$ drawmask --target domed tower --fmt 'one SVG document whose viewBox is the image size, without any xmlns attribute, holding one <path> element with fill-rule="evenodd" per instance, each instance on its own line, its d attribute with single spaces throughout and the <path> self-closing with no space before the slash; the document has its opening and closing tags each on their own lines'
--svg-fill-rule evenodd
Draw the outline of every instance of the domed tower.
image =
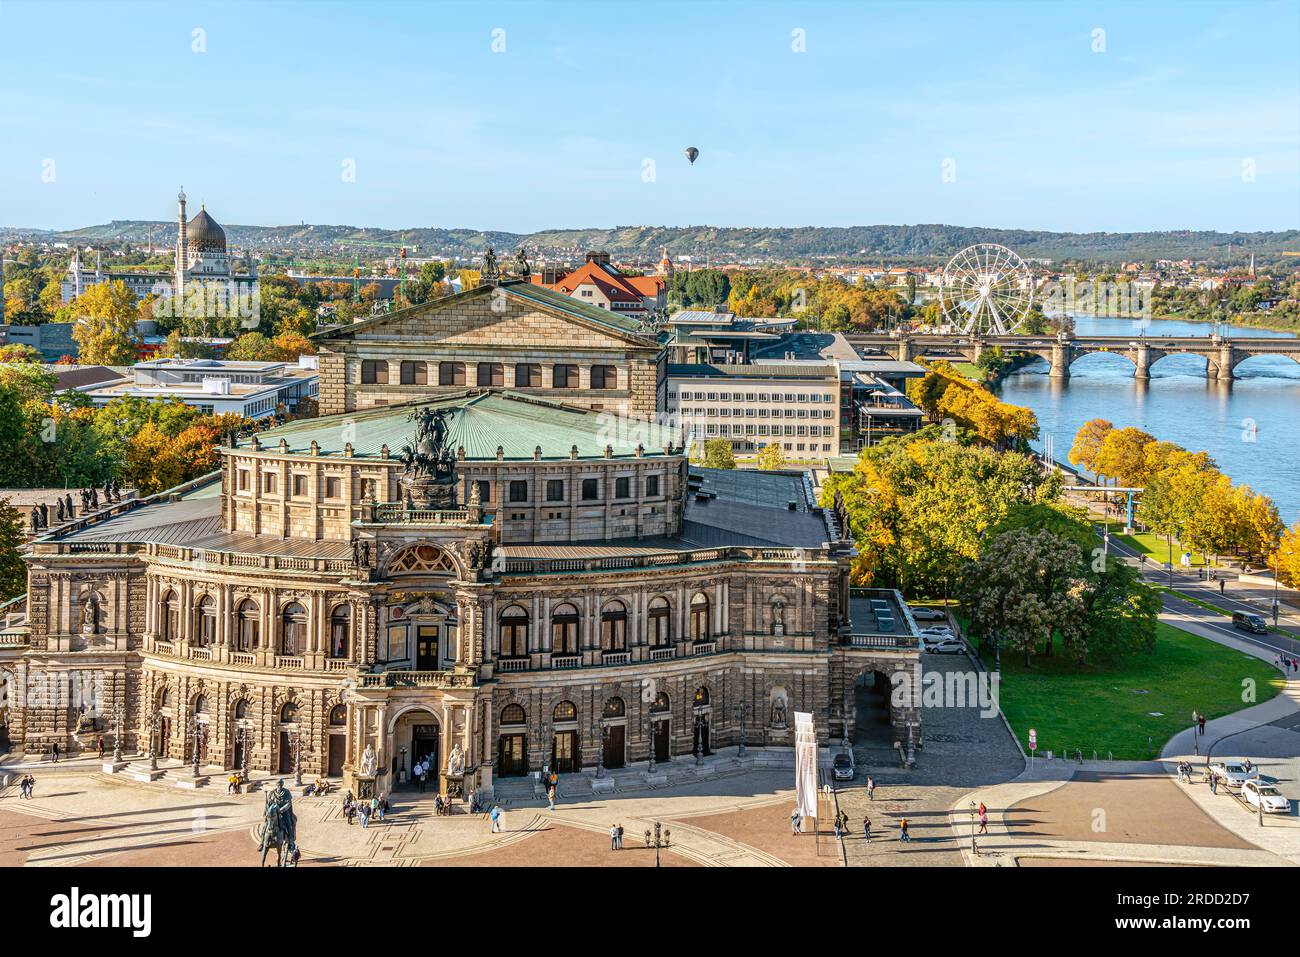
<svg viewBox="0 0 1300 957">
<path fill-rule="evenodd" d="M 674 267 L 670 257 L 666 245 L 662 249 L 662 256 L 657 269 L 657 274 L 662 277 L 667 278 L 671 278 L 674 271 Z"/>
<path fill-rule="evenodd" d="M 227 252 L 227 241 L 225 231 L 206 211 L 202 205 L 200 211 L 184 226 L 186 271 L 190 278 L 203 277 L 227 277 L 230 273 Z"/>
</svg>

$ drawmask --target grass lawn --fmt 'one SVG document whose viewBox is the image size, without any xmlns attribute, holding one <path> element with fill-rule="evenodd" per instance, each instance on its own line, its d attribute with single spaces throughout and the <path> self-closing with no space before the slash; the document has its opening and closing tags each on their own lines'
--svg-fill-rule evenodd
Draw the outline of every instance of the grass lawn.
<svg viewBox="0 0 1300 957">
<path fill-rule="evenodd" d="M 1189 726 L 1193 709 L 1212 719 L 1273 698 L 1285 683 L 1281 675 L 1267 662 L 1162 623 L 1158 624 L 1155 654 L 1137 654 L 1112 665 L 1091 665 L 1081 669 L 1062 658 L 1035 657 L 1032 669 L 1026 669 L 1019 655 L 1002 655 L 1001 707 L 1024 747 L 1028 749 L 1028 729 L 1036 728 L 1039 752 L 1070 753 L 1079 748 L 1089 760 L 1095 749 L 1103 760 L 1110 751 L 1115 759 L 1147 759 L 1156 756 L 1170 737 Z M 1242 701 L 1244 678 L 1255 681 L 1255 701 Z"/>
<path fill-rule="evenodd" d="M 1170 560 L 1169 556 L 1172 552 L 1172 560 L 1176 568 L 1181 567 L 1179 563 L 1184 550 L 1175 542 L 1171 542 L 1171 547 L 1167 547 L 1165 538 L 1152 533 L 1137 533 L 1130 535 L 1112 533 L 1112 537 L 1139 553 L 1147 553 L 1153 563 L 1161 565 Z M 1206 555 L 1192 550 L 1191 557 L 1193 565 L 1203 565 L 1207 563 Z"/>
</svg>

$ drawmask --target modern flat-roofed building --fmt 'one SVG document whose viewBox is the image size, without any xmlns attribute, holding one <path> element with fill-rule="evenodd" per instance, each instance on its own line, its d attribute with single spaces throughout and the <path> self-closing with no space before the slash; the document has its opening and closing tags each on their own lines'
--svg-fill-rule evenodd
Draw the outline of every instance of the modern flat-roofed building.
<svg viewBox="0 0 1300 957">
<path fill-rule="evenodd" d="M 119 382 L 84 390 L 96 406 L 103 406 L 118 398 L 177 399 L 206 413 L 235 413 L 251 418 L 259 418 L 275 413 L 279 407 L 293 412 L 302 398 L 316 399 L 319 389 L 319 375 L 316 356 L 302 356 L 297 363 L 193 359 L 156 359 L 138 363 L 132 367 L 130 377 Z"/>
</svg>

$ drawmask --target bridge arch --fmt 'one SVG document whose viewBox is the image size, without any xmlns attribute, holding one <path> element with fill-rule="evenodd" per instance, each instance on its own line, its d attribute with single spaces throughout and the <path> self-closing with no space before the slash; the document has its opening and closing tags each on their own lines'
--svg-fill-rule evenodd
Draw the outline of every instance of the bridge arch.
<svg viewBox="0 0 1300 957">
<path fill-rule="evenodd" d="M 1233 377 L 1241 377 L 1241 370 L 1245 367 L 1245 371 L 1255 373 L 1254 377 L 1262 377 L 1293 378 L 1288 373 L 1292 371 L 1293 367 L 1300 368 L 1300 350 L 1293 352 L 1270 352 L 1244 356 L 1235 362 L 1232 368 Z M 1284 365 L 1275 360 L 1280 359 L 1291 359 L 1291 365 Z M 1268 375 L 1274 370 L 1279 370 L 1280 375 L 1272 376 Z M 1286 369 L 1286 372 L 1280 372 L 1281 369 Z"/>
</svg>

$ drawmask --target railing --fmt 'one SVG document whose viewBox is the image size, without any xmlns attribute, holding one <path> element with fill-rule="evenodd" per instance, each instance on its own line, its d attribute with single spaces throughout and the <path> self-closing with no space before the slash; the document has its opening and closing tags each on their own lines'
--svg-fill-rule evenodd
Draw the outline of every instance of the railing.
<svg viewBox="0 0 1300 957">
<path fill-rule="evenodd" d="M 497 669 L 502 672 L 519 672 L 528 670 L 530 659 L 526 657 L 519 657 L 501 658 L 497 659 Z"/>
<path fill-rule="evenodd" d="M 706 655 L 716 653 L 716 641 L 698 641 L 693 643 L 692 650 L 692 655 Z"/>
<path fill-rule="evenodd" d="M 255 665 L 256 657 L 254 653 L 246 652 L 232 652 L 230 658 L 232 664 L 253 666 L 251 665 Z"/>
<path fill-rule="evenodd" d="M 466 525 L 470 523 L 468 509 L 444 510 L 407 508 L 400 504 L 386 504 L 377 506 L 374 513 L 376 522 L 430 525 Z"/>
<path fill-rule="evenodd" d="M 630 653 L 625 651 L 619 652 L 607 651 L 602 653 L 602 662 L 607 665 L 618 665 L 627 664 L 630 660 Z"/>
<path fill-rule="evenodd" d="M 851 647 L 860 648 L 885 649 L 908 649 L 917 647 L 918 643 L 916 637 L 897 635 L 849 635 L 848 643 Z"/>
<path fill-rule="evenodd" d="M 352 663 L 349 659 L 339 658 L 332 658 L 326 660 L 326 669 L 330 672 L 343 672 L 347 670 Z"/>
<path fill-rule="evenodd" d="M 582 663 L 582 655 L 558 656 L 553 655 L 551 659 L 551 668 L 556 670 L 565 669 L 571 669 L 580 667 Z"/>
<path fill-rule="evenodd" d="M 206 660 L 210 661 L 212 658 L 211 649 L 204 647 L 191 647 L 189 650 L 189 658 L 197 660 Z"/>
<path fill-rule="evenodd" d="M 780 549 L 731 546 L 722 548 L 649 554 L 636 556 L 611 556 L 596 558 L 535 559 L 523 558 L 506 558 L 501 569 L 505 574 L 539 574 L 567 572 L 611 571 L 642 567 L 663 567 L 725 561 L 755 561 L 808 562 L 825 560 L 826 556 L 824 549 Z"/>
<path fill-rule="evenodd" d="M 274 658 L 274 664 L 277 669 L 302 669 L 304 666 L 304 659 L 299 656 L 284 656 L 276 655 Z"/>
<path fill-rule="evenodd" d="M 154 642 L 154 651 L 159 654 L 170 656 L 175 656 L 175 648 L 172 642 L 159 641 Z"/>
<path fill-rule="evenodd" d="M 671 660 L 674 656 L 674 649 L 670 646 L 666 647 L 654 647 L 649 650 L 649 661 L 658 661 Z"/>
<path fill-rule="evenodd" d="M 26 635 L 14 633 L 0 634 L 0 648 L 9 647 L 27 647 L 30 643 L 30 637 Z"/>
<path fill-rule="evenodd" d="M 360 687 L 418 687 L 447 689 L 452 688 L 473 688 L 475 678 L 474 674 L 460 674 L 444 671 L 403 671 L 396 670 L 373 674 L 360 675 Z"/>
</svg>

